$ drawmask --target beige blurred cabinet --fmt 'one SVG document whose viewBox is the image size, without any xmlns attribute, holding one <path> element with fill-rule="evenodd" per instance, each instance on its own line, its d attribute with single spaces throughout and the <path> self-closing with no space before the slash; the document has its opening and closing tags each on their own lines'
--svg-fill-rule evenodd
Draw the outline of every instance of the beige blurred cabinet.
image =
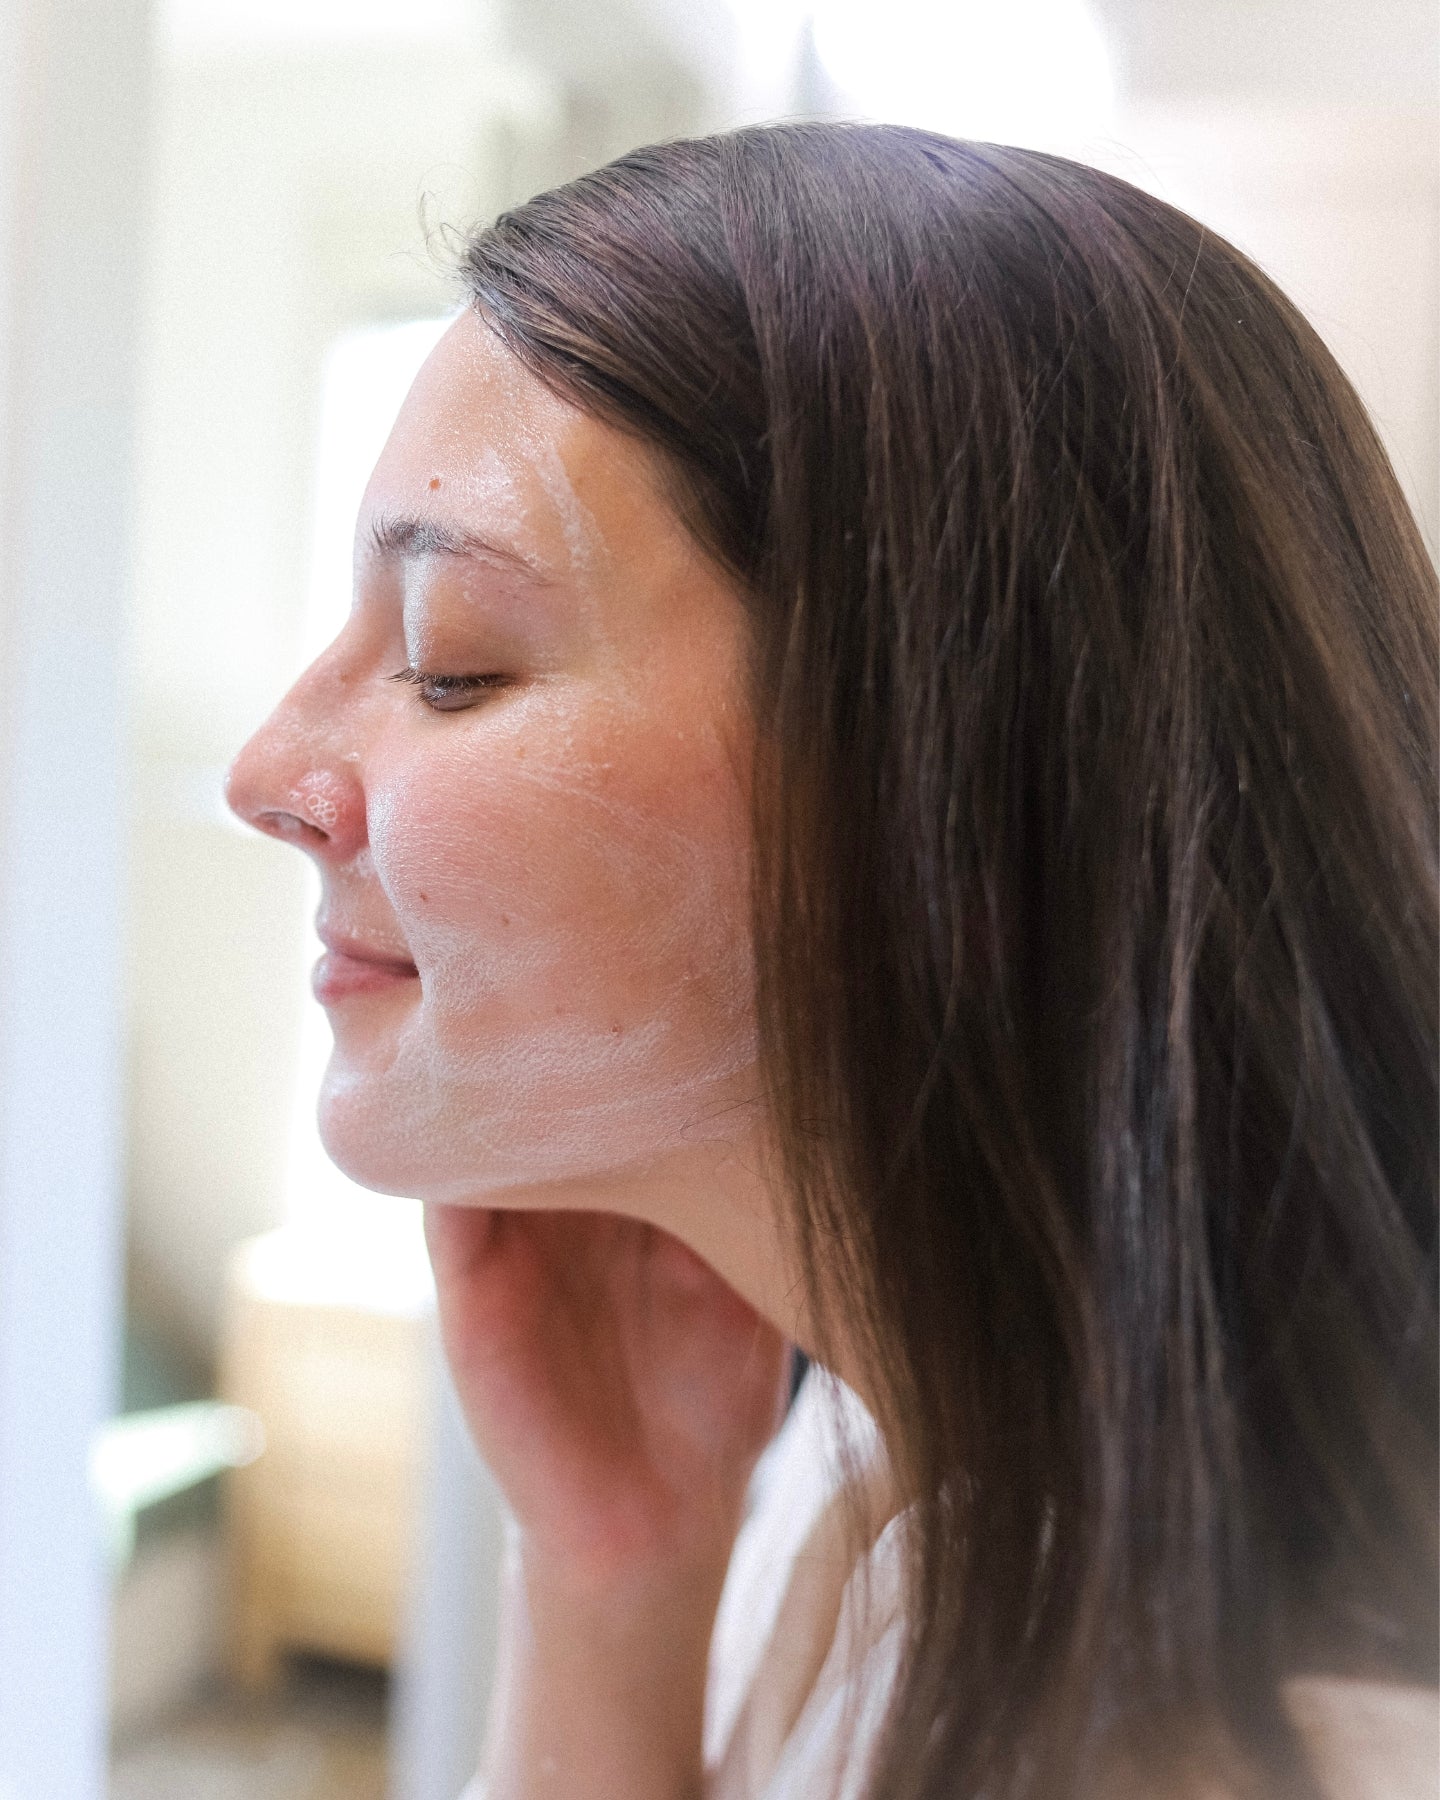
<svg viewBox="0 0 1440 1800">
<path fill-rule="evenodd" d="M 289 1227 L 244 1244 L 232 1260 L 227 1287 L 221 1375 L 222 1396 L 252 1410 L 262 1422 L 265 1449 L 253 1463 L 228 1475 L 225 1510 L 232 1658 L 235 1675 L 249 1686 L 273 1681 L 285 1651 L 313 1651 L 384 1666 L 394 1657 L 414 1554 L 427 1432 L 426 1346 L 431 1300 L 411 1245 L 349 1265 L 332 1240 Z"/>
</svg>

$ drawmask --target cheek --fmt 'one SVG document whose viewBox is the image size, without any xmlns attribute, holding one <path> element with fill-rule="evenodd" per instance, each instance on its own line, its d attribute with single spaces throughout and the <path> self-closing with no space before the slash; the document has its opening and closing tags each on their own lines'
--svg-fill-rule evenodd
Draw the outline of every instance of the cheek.
<svg viewBox="0 0 1440 1800">
<path fill-rule="evenodd" d="M 672 1038 L 748 1029 L 751 995 L 748 901 L 748 823 L 740 774 L 718 743 L 673 729 L 636 736 L 592 727 L 584 736 L 558 720 L 546 731 L 528 729 L 523 743 L 484 729 L 448 747 L 438 735 L 430 754 L 410 760 L 372 804 L 372 853 L 419 968 L 436 1031 L 485 1037 L 570 1020 L 590 1033 L 620 1037 L 665 1018 Z M 671 1041 L 669 1053 L 699 1054 L 703 1045 Z"/>
</svg>

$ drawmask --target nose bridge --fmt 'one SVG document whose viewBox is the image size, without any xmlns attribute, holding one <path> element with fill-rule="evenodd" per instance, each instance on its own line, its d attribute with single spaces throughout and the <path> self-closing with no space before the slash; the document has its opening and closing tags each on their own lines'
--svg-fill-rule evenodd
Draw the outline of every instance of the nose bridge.
<svg viewBox="0 0 1440 1800">
<path fill-rule="evenodd" d="M 345 859 L 363 847 L 366 834 L 360 739 L 363 727 L 356 703 L 355 685 L 340 659 L 329 651 L 309 667 L 235 757 L 227 779 L 227 800 L 238 816 L 257 829 L 319 854 Z"/>
</svg>

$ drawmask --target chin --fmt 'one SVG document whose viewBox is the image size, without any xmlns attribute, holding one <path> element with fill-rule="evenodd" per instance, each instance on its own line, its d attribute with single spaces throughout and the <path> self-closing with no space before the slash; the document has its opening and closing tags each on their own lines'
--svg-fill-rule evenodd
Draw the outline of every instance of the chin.
<svg viewBox="0 0 1440 1800">
<path fill-rule="evenodd" d="M 382 1194 L 425 1199 L 423 1173 L 416 1167 L 415 1143 L 406 1144 L 404 1131 L 396 1132 L 394 1115 L 388 1117 L 365 1079 L 335 1071 L 333 1062 L 321 1087 L 317 1111 L 318 1134 L 326 1154 L 345 1176 L 359 1185 Z"/>
<path fill-rule="evenodd" d="M 321 1085 L 317 1111 L 319 1137 L 328 1157 L 350 1180 L 376 1193 L 442 1203 L 501 1204 L 511 1185 L 504 1178 L 505 1155 L 487 1145 L 487 1155 L 455 1155 L 458 1133 L 453 1118 L 412 1091 L 397 1092 L 381 1072 L 351 1068 L 336 1054 Z M 489 1180 L 476 1176 L 476 1166 L 489 1163 Z"/>
</svg>

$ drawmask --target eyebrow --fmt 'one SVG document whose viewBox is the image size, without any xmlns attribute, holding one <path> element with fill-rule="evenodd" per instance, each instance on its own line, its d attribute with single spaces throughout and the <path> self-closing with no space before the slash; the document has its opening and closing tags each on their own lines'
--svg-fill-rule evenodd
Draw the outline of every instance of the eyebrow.
<svg viewBox="0 0 1440 1800">
<path fill-rule="evenodd" d="M 432 518 L 391 514 L 373 518 L 366 537 L 367 551 L 374 557 L 417 559 L 429 556 L 472 558 L 499 564 L 538 582 L 549 582 L 552 577 L 533 560 L 517 550 L 467 528 L 460 528 Z"/>
</svg>

